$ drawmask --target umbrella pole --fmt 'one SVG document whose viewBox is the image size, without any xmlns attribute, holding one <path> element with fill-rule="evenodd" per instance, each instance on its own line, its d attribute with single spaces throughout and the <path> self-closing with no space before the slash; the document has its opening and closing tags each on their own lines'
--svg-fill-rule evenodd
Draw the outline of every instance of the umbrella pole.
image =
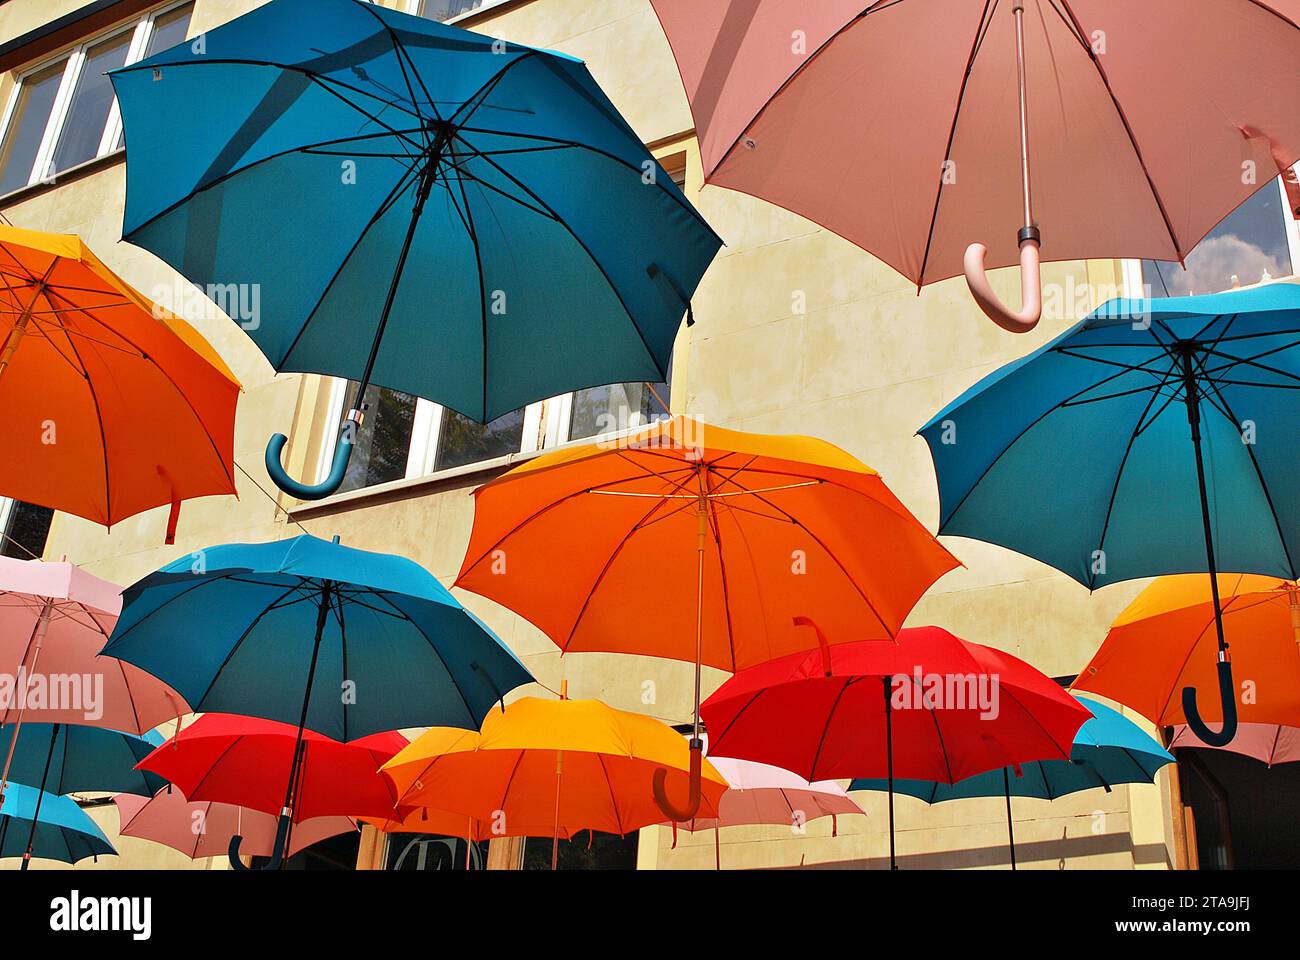
<svg viewBox="0 0 1300 960">
<path fill-rule="evenodd" d="M 1011 871 L 1016 871 L 1017 867 L 1010 787 L 1008 770 L 1005 766 L 1003 770 L 1004 788 L 1006 800 L 1007 823 L 1011 866 Z"/>
<path fill-rule="evenodd" d="M 561 783 L 563 763 L 563 751 L 556 751 L 556 784 L 553 826 L 553 839 L 551 865 L 551 870 L 555 872 L 558 868 L 558 849 L 561 795 Z"/>
<path fill-rule="evenodd" d="M 1210 730 L 1201 718 L 1196 703 L 1197 693 L 1195 687 L 1185 687 L 1182 692 L 1183 709 L 1189 726 L 1200 739 L 1211 746 L 1225 747 L 1234 739 L 1238 726 L 1235 685 L 1233 681 L 1229 645 L 1226 640 L 1218 581 L 1218 574 L 1201 441 L 1201 421 L 1197 381 L 1193 365 L 1194 343 L 1176 345 L 1183 369 L 1185 399 L 1194 453 L 1208 569 L 1214 610 L 1218 649 L 1217 668 L 1224 722 L 1218 732 Z"/>
<path fill-rule="evenodd" d="M 890 870 L 897 870 L 895 835 L 894 796 L 894 781 L 892 731 L 892 711 L 890 678 L 886 676 L 882 678 L 884 695 L 884 709 L 886 724 L 888 798 L 889 841 L 890 853 Z"/>
<path fill-rule="evenodd" d="M 41 613 L 31 639 L 31 661 L 28 667 L 28 679 L 35 671 L 52 614 L 53 602 L 47 598 L 43 604 Z M 23 722 L 27 698 L 24 696 L 15 721 L 2 773 L 0 773 L 0 805 L 2 805 L 4 796 L 8 786 L 8 778 Z"/>
<path fill-rule="evenodd" d="M 62 725 L 55 723 L 52 729 L 49 748 L 43 771 L 39 790 L 37 795 L 26 847 L 20 869 L 26 872 L 29 868 L 33 851 L 36 831 L 39 821 L 39 816 L 55 746 Z"/>
<path fill-rule="evenodd" d="M 715 870 L 720 871 L 720 825 L 715 828 Z"/>
</svg>

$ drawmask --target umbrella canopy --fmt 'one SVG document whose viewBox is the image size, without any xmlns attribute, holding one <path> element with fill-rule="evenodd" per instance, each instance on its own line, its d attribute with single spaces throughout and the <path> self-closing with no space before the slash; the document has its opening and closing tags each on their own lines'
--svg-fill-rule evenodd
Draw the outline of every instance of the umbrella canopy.
<svg viewBox="0 0 1300 960">
<path fill-rule="evenodd" d="M 1160 727 L 1184 725 L 1188 720 L 1176 692 L 1181 688 L 1211 686 L 1214 681 L 1216 633 L 1213 591 L 1204 575 L 1162 576 L 1144 590 L 1115 620 L 1103 644 L 1075 681 L 1074 688 L 1124 703 Z M 1235 698 L 1243 734 L 1246 726 L 1300 726 L 1300 592 L 1295 581 L 1255 575 L 1223 574 L 1217 578 L 1225 635 L 1232 651 L 1235 671 L 1252 681 L 1253 696 Z M 1222 709 L 1207 703 L 1203 716 L 1211 720 L 1223 719 Z"/>
<path fill-rule="evenodd" d="M 137 665 L 171 683 L 197 711 L 233 713 L 292 723 L 300 722 L 306 689 L 305 728 L 343 742 L 385 731 L 435 724 L 476 728 L 492 704 L 532 677 L 516 658 L 425 569 L 405 558 L 353 549 L 309 536 L 275 542 L 216 546 L 175 561 L 126 589 L 123 613 L 104 652 Z"/>
<path fill-rule="evenodd" d="M 44 793 L 35 788 L 11 783 L 0 807 L 0 858 L 24 857 L 24 869 L 31 858 L 55 860 L 71 864 L 86 858 L 118 853 L 93 819 L 70 797 Z"/>
<path fill-rule="evenodd" d="M 717 818 L 696 817 L 677 826 L 691 832 L 740 825 L 782 825 L 797 827 L 817 819 L 848 814 L 865 814 L 860 807 L 835 780 L 825 780 L 811 783 L 793 772 L 764 763 L 710 755 L 709 760 L 729 785 L 719 801 Z"/>
<path fill-rule="evenodd" d="M 254 856 L 268 856 L 272 853 L 277 825 L 277 816 L 237 805 L 207 801 L 189 801 L 179 788 L 167 787 L 150 799 L 127 793 L 113 797 L 118 811 L 121 835 L 163 844 L 192 859 L 202 859 L 226 854 L 232 836 L 239 835 L 244 838 L 243 854 Z M 357 821 L 345 816 L 327 816 L 305 820 L 295 825 L 285 855 L 291 856 L 322 840 L 357 829 Z"/>
<path fill-rule="evenodd" d="M 0 225 L 0 410 L 4 411 L 0 434 L 0 494 L 67 512 L 109 527 L 142 511 L 172 504 L 168 543 L 173 535 L 181 500 L 236 492 L 233 476 L 233 433 L 239 384 L 210 345 L 190 325 L 143 297 L 100 262 L 76 236 L 41 233 Z"/>
<path fill-rule="evenodd" d="M 1121 257 L 1182 260 L 1221 219 L 1300 157 L 1300 115 L 1289 92 L 1300 86 L 1300 4 L 1293 0 L 1220 0 L 1214 3 L 1155 0 L 1137 5 L 1105 0 L 1011 0 L 1007 2 L 839 0 L 810 4 L 792 0 L 652 0 L 676 56 L 699 134 L 706 181 L 769 200 L 821 224 L 868 250 L 920 286 L 966 272 L 981 304 L 1012 330 L 1034 325 L 1037 310 L 1015 317 L 993 301 L 982 269 L 1022 263 L 1036 275 L 1038 258 L 1064 260 Z M 979 243 L 973 266 L 967 248 Z"/>
<path fill-rule="evenodd" d="M 352 421 L 360 418 L 365 386 L 372 382 L 437 401 L 478 421 L 490 420 L 531 401 L 598 384 L 663 378 L 687 301 L 722 243 L 659 166 L 579 61 L 353 0 L 275 0 L 206 34 L 202 53 L 184 44 L 112 73 L 131 153 L 123 234 L 199 284 L 252 284 L 260 291 L 261 323 L 245 326 L 276 369 L 329 374 L 361 382 Z M 267 453 L 276 482 L 296 496 L 319 497 L 338 488 L 353 441 L 348 431 L 328 482 L 315 488 L 292 482 L 279 468 L 280 438 Z"/>
<path fill-rule="evenodd" d="M 1241 723 L 1238 734 L 1229 747 L 1214 747 L 1202 741 L 1185 725 L 1177 726 L 1169 749 L 1192 748 L 1224 749 L 1257 759 L 1271 767 L 1281 763 L 1300 761 L 1300 728 L 1258 723 Z"/>
<path fill-rule="evenodd" d="M 664 819 L 652 797 L 651 782 L 657 770 L 667 768 L 670 789 L 684 789 L 690 763 L 686 741 L 674 729 L 652 718 L 616 710 L 596 700 L 543 700 L 524 696 L 489 714 L 480 733 L 433 728 L 384 765 L 383 771 L 395 786 L 400 811 L 427 806 L 464 815 L 489 824 L 499 822 L 508 835 L 561 836 L 588 829 L 625 835 Z M 706 761 L 702 773 L 705 812 L 713 814 L 727 785 L 724 778 Z"/>
<path fill-rule="evenodd" d="M 496 600 L 538 626 L 565 652 L 598 650 L 695 661 L 694 732 L 691 746 L 697 765 L 702 752 L 699 718 L 702 663 L 733 671 L 814 645 L 813 633 L 800 627 L 807 617 L 818 620 L 832 636 L 856 639 L 892 637 L 923 592 L 958 563 L 892 493 L 874 470 L 832 444 L 804 436 L 767 436 L 731 431 L 681 417 L 656 423 L 614 445 L 599 443 L 569 447 L 535 458 L 476 491 L 474 527 L 457 585 Z M 679 822 L 693 818 L 698 806 L 698 777 L 693 774 L 684 807 L 656 791 L 663 812 Z M 627 600 L 654 583 L 655 601 L 645 614 L 629 618 Z"/>
<path fill-rule="evenodd" d="M 1025 358 L 997 370 L 949 405 L 922 428 L 939 476 L 942 532 L 997 543 L 1051 564 L 1091 589 L 1136 577 L 1226 569 L 1295 579 L 1300 574 L 1292 558 L 1300 555 L 1300 480 L 1293 468 L 1292 428 L 1300 419 L 1300 288 L 1287 283 L 1215 296 L 1109 302 L 1073 328 Z M 1216 623 L 1218 684 L 1225 707 L 1223 729 L 1211 733 L 1196 713 L 1196 687 L 1183 688 L 1184 709 L 1201 738 L 1227 744 L 1236 725 L 1231 665 L 1221 623 Z"/>
<path fill-rule="evenodd" d="M 504 822 L 504 818 L 495 817 L 489 820 L 481 820 L 461 814 L 421 806 L 412 808 L 400 817 L 396 815 L 386 818 L 359 818 L 364 822 L 385 833 L 405 833 L 428 834 L 461 838 L 474 842 L 482 842 L 503 836 L 523 836 L 527 833 L 511 833 Z M 449 740 L 467 732 L 443 727 Z M 562 824 L 559 833 L 560 838 L 569 839 L 576 831 L 571 832 Z M 547 835 L 551 835 L 552 827 L 540 828 Z"/>
<path fill-rule="evenodd" d="M 95 727 L 53 723 L 29 722 L 24 725 L 14 755 L 10 775 L 20 783 L 37 784 L 41 790 L 59 795 L 77 792 L 122 792 L 151 796 L 166 784 L 164 778 L 135 767 L 164 741 L 159 733 L 149 732 L 141 736 Z"/>
<path fill-rule="evenodd" d="M 191 801 L 211 801 L 243 807 L 273 815 L 281 813 L 284 784 L 295 757 L 297 730 L 293 725 L 233 715 L 205 714 L 140 761 L 139 768 L 152 772 L 176 786 Z M 293 821 L 298 823 L 324 817 L 353 816 L 386 817 L 392 813 L 396 797 L 388 780 L 378 774 L 379 768 L 409 742 L 397 731 L 376 734 L 344 744 L 308 730 L 303 735 L 293 806 Z"/>
</svg>

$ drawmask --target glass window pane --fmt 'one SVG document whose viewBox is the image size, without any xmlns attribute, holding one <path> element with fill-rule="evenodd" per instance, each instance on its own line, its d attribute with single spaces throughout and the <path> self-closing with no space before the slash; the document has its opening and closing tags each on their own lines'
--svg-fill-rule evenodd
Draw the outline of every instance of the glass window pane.
<svg viewBox="0 0 1300 960">
<path fill-rule="evenodd" d="M 183 42 L 186 38 L 194 4 L 186 4 L 155 18 L 152 32 L 145 54 L 146 58 Z"/>
<path fill-rule="evenodd" d="M 403 478 L 406 474 L 417 399 L 411 395 L 371 385 L 365 395 L 366 410 L 363 424 L 357 435 L 352 456 L 340 491 L 354 490 Z M 357 383 L 349 383 L 344 410 L 352 409 L 357 388 Z"/>
<path fill-rule="evenodd" d="M 568 440 L 582 439 L 645 425 L 653 420 L 669 415 L 668 404 L 670 400 L 668 383 L 626 383 L 598 387 L 576 391 L 573 396 Z"/>
<path fill-rule="evenodd" d="M 441 21 L 446 21 L 483 6 L 485 0 L 425 0 L 420 13 L 424 17 Z"/>
<path fill-rule="evenodd" d="M 0 193 L 7 193 L 28 184 L 67 61 L 61 61 L 28 77 L 23 80 L 0 154 Z"/>
<path fill-rule="evenodd" d="M 524 410 L 518 410 L 505 415 L 485 425 L 478 423 L 451 410 L 444 409 L 439 434 L 435 470 L 443 470 L 517 453 L 521 450 Z"/>
<path fill-rule="evenodd" d="M 131 38 L 131 31 L 126 31 L 110 39 L 90 47 L 76 84 L 55 152 L 50 173 L 56 173 L 97 156 L 114 96 L 107 72 L 124 66 Z"/>
<path fill-rule="evenodd" d="M 1151 295 L 1156 297 L 1210 294 L 1231 289 L 1235 281 L 1244 286 L 1260 282 L 1266 275 L 1274 278 L 1294 273 L 1289 251 L 1286 219 L 1289 215 L 1281 200 L 1281 193 L 1275 181 L 1262 188 L 1213 230 L 1186 258 L 1186 270 L 1176 263 L 1143 261 L 1143 277 Z"/>
<path fill-rule="evenodd" d="M 41 556 L 44 551 L 54 511 L 48 508 L 16 501 L 12 506 L 6 527 L 0 540 L 0 555 L 24 559 Z"/>
</svg>

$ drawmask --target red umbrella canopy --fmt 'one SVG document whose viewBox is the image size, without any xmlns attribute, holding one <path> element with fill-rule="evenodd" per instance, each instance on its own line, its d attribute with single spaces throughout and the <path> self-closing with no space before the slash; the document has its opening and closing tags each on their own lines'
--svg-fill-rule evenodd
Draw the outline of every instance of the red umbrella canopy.
<svg viewBox="0 0 1300 960">
<path fill-rule="evenodd" d="M 205 714 L 139 763 L 139 768 L 155 772 L 178 787 L 188 800 L 232 804 L 277 815 L 281 811 L 298 729 L 291 724 L 224 714 Z M 294 823 L 326 816 L 391 817 L 396 797 L 389 781 L 378 774 L 379 767 L 409 743 L 400 733 L 386 731 L 343 744 L 311 731 L 305 731 L 302 777 L 293 808 Z"/>
<path fill-rule="evenodd" d="M 1076 731 L 1091 714 L 1050 678 L 1018 658 L 991 648 L 959 639 L 941 628 L 929 626 L 903 629 L 895 641 L 862 641 L 829 645 L 817 651 L 786 656 L 736 674 L 704 702 L 701 709 L 712 753 L 771 764 L 813 780 L 887 776 L 891 735 L 894 778 L 954 782 L 991 769 L 1042 759 L 1068 759 Z"/>
</svg>

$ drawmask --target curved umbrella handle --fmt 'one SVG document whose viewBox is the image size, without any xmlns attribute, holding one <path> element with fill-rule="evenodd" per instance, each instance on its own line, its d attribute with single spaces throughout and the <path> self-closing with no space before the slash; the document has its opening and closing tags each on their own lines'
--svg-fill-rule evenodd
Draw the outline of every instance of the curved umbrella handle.
<svg viewBox="0 0 1300 960">
<path fill-rule="evenodd" d="M 283 434 L 277 433 L 269 440 L 265 453 L 265 467 L 273 483 L 282 491 L 300 500 L 320 500 L 336 492 L 343 482 L 354 445 L 352 422 L 360 423 L 359 414 L 354 422 L 353 415 L 358 411 L 351 411 L 349 415 L 349 422 L 340 431 L 329 475 L 321 483 L 314 485 L 303 484 L 289 477 L 282 465 L 281 457 L 288 438 Z"/>
<path fill-rule="evenodd" d="M 1223 725 L 1218 732 L 1210 730 L 1201 718 L 1197 706 L 1197 690 L 1193 687 L 1185 687 L 1182 691 L 1182 706 L 1189 727 L 1205 744 L 1215 747 L 1225 747 L 1234 740 L 1238 725 L 1238 717 L 1231 663 L 1222 652 L 1217 667 L 1220 693 L 1223 709 Z"/>
<path fill-rule="evenodd" d="M 701 783 L 702 777 L 702 757 L 703 741 L 694 737 L 689 742 L 690 756 L 688 798 L 685 807 L 679 808 L 671 802 L 667 795 L 666 786 L 667 770 L 663 768 L 655 769 L 652 781 L 652 789 L 656 804 L 673 823 L 691 821 L 699 811 L 702 801 Z"/>
<path fill-rule="evenodd" d="M 281 814 L 277 827 L 274 843 L 270 858 L 267 864 L 259 868 L 250 867 L 245 865 L 240 858 L 239 850 L 243 839 L 239 834 L 232 835 L 228 849 L 228 856 L 231 869 L 238 871 L 250 871 L 254 870 L 269 871 L 278 870 L 282 864 L 291 820 L 290 814 L 286 811 Z"/>
<path fill-rule="evenodd" d="M 1001 303 L 988 281 L 985 266 L 987 247 L 976 242 L 968 247 L 964 260 L 965 277 L 972 296 L 985 314 L 1003 329 L 1013 333 L 1027 333 L 1036 327 L 1042 315 L 1042 289 L 1040 256 L 1041 234 L 1035 226 L 1021 229 L 1019 236 L 1022 289 L 1022 309 L 1015 313 Z"/>
</svg>

